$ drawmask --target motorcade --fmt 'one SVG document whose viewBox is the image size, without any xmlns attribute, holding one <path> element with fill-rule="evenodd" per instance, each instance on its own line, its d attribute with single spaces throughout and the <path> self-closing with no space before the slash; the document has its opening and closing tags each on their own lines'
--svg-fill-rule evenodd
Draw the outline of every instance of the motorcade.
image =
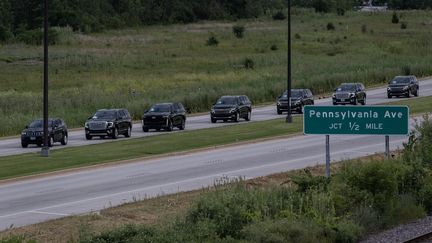
<svg viewBox="0 0 432 243">
<path fill-rule="evenodd" d="M 119 135 L 123 135 L 130 138 L 132 130 L 132 120 L 128 110 L 124 109 L 100 109 L 90 117 L 88 119 L 85 123 L 85 136 L 87 140 L 91 140 L 93 137 L 97 136 L 101 138 L 109 137 L 113 139 L 118 139 Z"/>
<path fill-rule="evenodd" d="M 337 88 L 336 88 L 332 96 L 333 105 L 337 105 L 342 104 L 342 105 L 349 104 L 356 105 L 359 103 L 363 105 L 367 104 L 366 103 L 366 97 L 367 97 L 364 85 L 361 83 L 343 83 Z"/>
<path fill-rule="evenodd" d="M 29 144 L 35 144 L 40 147 L 44 144 L 44 120 L 42 119 L 33 120 L 29 125 L 28 124 L 25 128 L 21 133 L 21 144 L 23 148 L 27 148 Z M 67 126 L 63 119 L 57 118 L 48 118 L 48 146 L 52 148 L 53 144 L 58 142 L 62 144 L 62 145 L 66 145 L 68 141 L 68 131 Z"/>
<path fill-rule="evenodd" d="M 151 129 L 155 129 L 158 131 L 162 129 L 168 131 L 172 131 L 176 127 L 181 130 L 185 130 L 186 118 L 186 112 L 184 106 L 180 103 L 158 103 L 160 104 L 155 104 L 143 114 L 141 121 L 142 123 L 142 128 L 144 132 L 148 132 L 150 128 Z"/>
<path fill-rule="evenodd" d="M 303 107 L 306 105 L 314 105 L 314 98 L 312 92 L 308 89 L 291 89 L 291 98 L 290 96 L 291 102 L 291 110 L 296 111 L 299 113 L 303 113 Z M 278 97 L 277 104 L 277 114 L 282 114 L 282 112 L 287 111 L 288 111 L 288 100 L 287 96 L 288 92 L 287 89 L 282 95 Z"/>
<path fill-rule="evenodd" d="M 225 122 L 229 120 L 237 122 L 242 118 L 247 121 L 251 120 L 252 107 L 252 103 L 246 95 L 234 95 L 230 96 L 224 96 L 220 97 L 212 107 L 210 113 L 211 123 L 216 123 L 219 119 Z"/>
<path fill-rule="evenodd" d="M 387 95 L 389 99 L 395 96 L 399 97 L 400 96 L 404 96 L 409 98 L 411 94 L 417 97 L 419 94 L 419 83 L 416 77 L 411 75 L 412 76 L 397 76 L 390 81 L 387 88 Z"/>
</svg>

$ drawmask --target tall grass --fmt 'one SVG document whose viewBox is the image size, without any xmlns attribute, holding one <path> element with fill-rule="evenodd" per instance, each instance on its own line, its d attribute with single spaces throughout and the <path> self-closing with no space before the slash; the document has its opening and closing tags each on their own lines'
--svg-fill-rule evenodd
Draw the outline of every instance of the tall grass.
<svg viewBox="0 0 432 243">
<path fill-rule="evenodd" d="M 273 21 L 270 16 L 255 20 L 243 20 L 235 22 L 204 22 L 196 24 L 163 26 L 151 26 L 133 29 L 107 31 L 103 33 L 87 35 L 71 32 L 70 28 L 58 28 L 59 44 L 50 48 L 50 116 L 63 117 L 71 127 L 81 126 L 87 117 L 98 108 L 123 107 L 129 109 L 135 118 L 139 118 L 149 104 L 170 100 L 184 102 L 190 112 L 206 111 L 218 96 L 226 94 L 247 94 L 257 104 L 274 100 L 286 87 L 287 45 L 286 21 Z M 302 36 L 293 40 L 293 70 L 294 86 L 311 88 L 314 93 L 326 93 L 342 82 L 362 82 L 368 85 L 384 83 L 397 74 L 431 75 L 432 71 L 432 59 L 431 36 L 426 19 L 432 17 L 432 11 L 416 11 L 404 12 L 404 20 L 410 23 L 409 30 L 401 30 L 398 26 L 391 24 L 391 13 L 374 14 L 347 12 L 344 16 L 317 14 L 310 10 L 294 9 L 293 32 Z M 41 97 L 42 87 L 42 48 L 15 44 L 0 46 L 0 87 L 1 117 L 0 136 L 16 134 L 31 120 L 42 115 Z M 233 25 L 244 26 L 248 34 L 240 39 L 231 34 Z M 206 41 L 211 34 L 219 40 L 218 46 L 206 46 Z M 244 59 L 249 59 L 255 64 L 253 69 L 244 68 Z M 330 32 L 325 28 L 328 22 L 334 22 L 336 29 Z M 363 33 L 360 27 L 366 24 L 370 32 Z M 277 50 L 272 50 L 271 46 L 277 46 Z"/>
</svg>

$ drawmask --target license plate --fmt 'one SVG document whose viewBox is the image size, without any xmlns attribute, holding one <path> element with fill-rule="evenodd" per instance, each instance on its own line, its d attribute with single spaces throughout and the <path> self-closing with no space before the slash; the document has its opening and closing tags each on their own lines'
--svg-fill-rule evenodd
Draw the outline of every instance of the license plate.
<svg viewBox="0 0 432 243">
<path fill-rule="evenodd" d="M 33 140 L 36 140 L 36 137 L 32 137 L 29 139 Z"/>
</svg>

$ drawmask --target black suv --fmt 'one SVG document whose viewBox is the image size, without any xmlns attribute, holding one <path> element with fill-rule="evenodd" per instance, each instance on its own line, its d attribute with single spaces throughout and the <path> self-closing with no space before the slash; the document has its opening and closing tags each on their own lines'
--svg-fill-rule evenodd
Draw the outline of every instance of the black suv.
<svg viewBox="0 0 432 243">
<path fill-rule="evenodd" d="M 350 104 L 357 105 L 357 103 L 361 103 L 363 105 L 367 104 L 366 103 L 366 94 L 364 85 L 360 83 L 342 83 L 335 91 L 332 96 L 333 104 L 333 105 L 344 104 Z"/>
<path fill-rule="evenodd" d="M 181 131 L 185 129 L 186 115 L 185 109 L 181 103 L 161 103 L 153 105 L 149 110 L 146 110 L 142 118 L 142 128 L 144 132 L 148 132 L 150 128 L 151 129 L 156 129 L 158 132 L 160 129 L 164 129 L 168 131 L 172 131 L 174 127 L 178 127 Z"/>
<path fill-rule="evenodd" d="M 101 109 L 96 112 L 93 116 L 89 117 L 85 124 L 85 135 L 87 140 L 91 140 L 93 136 L 99 136 L 100 138 L 104 138 L 108 136 L 115 139 L 121 134 L 127 137 L 131 137 L 132 126 L 132 122 L 131 117 L 129 113 L 126 109 Z"/>
<path fill-rule="evenodd" d="M 43 145 L 43 125 L 44 119 L 38 119 L 33 121 L 29 125 L 25 127 L 21 134 L 21 144 L 23 148 L 27 148 L 29 144 L 35 144 L 39 147 Z M 68 141 L 68 132 L 66 123 L 62 119 L 52 118 L 48 118 L 48 130 L 49 134 L 48 145 L 50 148 L 55 142 L 59 142 L 63 145 L 66 145 Z"/>
<path fill-rule="evenodd" d="M 221 96 L 213 106 L 210 113 L 211 121 L 212 123 L 216 123 L 218 119 L 219 120 L 227 121 L 228 120 L 232 120 L 238 122 L 240 118 L 244 118 L 248 122 L 251 118 L 252 107 L 251 102 L 246 95 L 239 95 L 235 96 Z"/>
<path fill-rule="evenodd" d="M 292 89 L 291 92 L 291 110 L 294 110 L 300 113 L 303 113 L 303 107 L 306 105 L 314 105 L 314 98 L 312 92 L 308 89 Z M 282 114 L 283 111 L 288 111 L 288 104 L 287 95 L 288 91 L 285 91 L 282 95 L 278 97 L 277 104 L 277 114 Z"/>
<path fill-rule="evenodd" d="M 392 98 L 392 96 L 403 96 L 410 97 L 410 93 L 417 97 L 419 93 L 419 84 L 415 76 L 396 76 L 393 80 L 389 82 L 387 89 L 387 94 L 388 98 Z"/>
</svg>

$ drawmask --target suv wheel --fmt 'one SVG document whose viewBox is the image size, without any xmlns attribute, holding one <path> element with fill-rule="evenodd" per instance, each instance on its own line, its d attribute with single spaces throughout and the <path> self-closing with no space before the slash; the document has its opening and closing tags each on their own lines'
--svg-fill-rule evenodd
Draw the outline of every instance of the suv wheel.
<svg viewBox="0 0 432 243">
<path fill-rule="evenodd" d="M 113 129 L 112 138 L 113 139 L 117 139 L 118 137 L 118 133 L 119 135 L 118 130 L 116 127 Z"/>
<path fill-rule="evenodd" d="M 419 93 L 419 92 L 418 88 L 414 94 L 415 97 L 418 97 Z"/>
<path fill-rule="evenodd" d="M 184 130 L 185 128 L 185 119 L 182 119 L 181 122 L 180 126 L 178 127 L 180 130 Z"/>
<path fill-rule="evenodd" d="M 48 147 L 52 147 L 54 142 L 53 137 L 49 137 L 48 140 Z"/>
<path fill-rule="evenodd" d="M 173 125 L 171 120 L 169 120 L 168 125 L 169 126 L 165 129 L 168 131 L 173 131 Z"/>
<path fill-rule="evenodd" d="M 27 148 L 28 146 L 28 144 L 24 142 L 21 142 L 22 148 Z"/>
<path fill-rule="evenodd" d="M 125 137 L 129 138 L 130 136 L 131 138 L 131 129 L 133 129 L 129 126 L 125 134 L 124 133 Z"/>
<path fill-rule="evenodd" d="M 410 97 L 410 91 L 409 91 L 404 95 L 408 98 Z"/>
<path fill-rule="evenodd" d="M 148 127 L 144 127 L 143 125 L 142 130 L 143 128 L 143 132 L 148 132 L 149 130 L 149 128 Z"/>
<path fill-rule="evenodd" d="M 354 98 L 354 102 L 353 100 L 352 105 L 357 105 L 357 98 Z"/>
<path fill-rule="evenodd" d="M 362 102 L 361 103 L 360 101 L 361 105 L 366 105 L 366 98 L 365 96 Z"/>
<path fill-rule="evenodd" d="M 87 140 L 91 140 L 92 138 L 92 136 L 87 134 L 86 133 L 86 138 Z"/>
<path fill-rule="evenodd" d="M 239 122 L 239 112 L 236 112 L 236 115 L 234 119 L 234 122 Z"/>
<path fill-rule="evenodd" d="M 277 114 L 280 115 L 282 114 L 282 111 L 279 109 L 277 109 Z"/>
<path fill-rule="evenodd" d="M 387 95 L 388 99 L 391 99 L 392 97 L 393 96 L 389 94 Z"/>
<path fill-rule="evenodd" d="M 303 105 L 301 105 L 298 110 L 299 115 L 300 114 L 303 114 L 303 109 L 304 111 Z"/>
<path fill-rule="evenodd" d="M 246 121 L 250 121 L 251 119 L 251 111 L 248 111 L 247 116 L 245 118 Z"/>
<path fill-rule="evenodd" d="M 66 145 L 68 141 L 68 135 L 65 133 L 64 132 L 61 142 L 62 145 Z"/>
<path fill-rule="evenodd" d="M 211 118 L 211 123 L 216 123 L 218 121 L 212 117 Z"/>
</svg>

